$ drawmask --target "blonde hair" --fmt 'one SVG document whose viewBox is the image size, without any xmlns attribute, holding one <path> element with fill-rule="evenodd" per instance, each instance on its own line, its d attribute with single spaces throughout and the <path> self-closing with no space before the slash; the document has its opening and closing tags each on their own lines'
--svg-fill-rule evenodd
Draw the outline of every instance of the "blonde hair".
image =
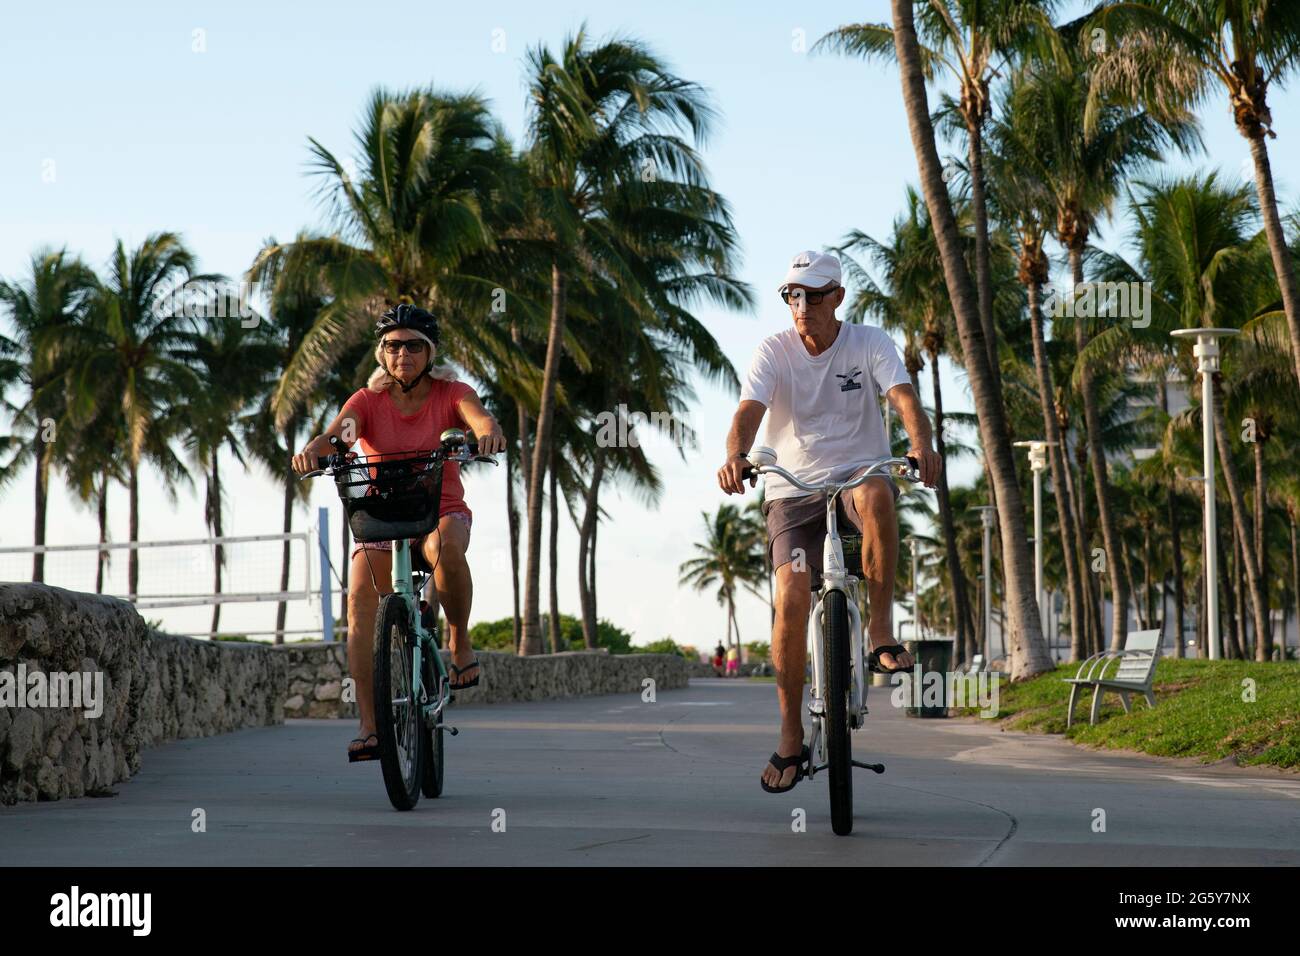
<svg viewBox="0 0 1300 956">
<path fill-rule="evenodd" d="M 374 354 L 379 367 L 368 378 L 367 389 L 376 392 L 382 392 L 392 387 L 397 381 L 388 370 L 384 357 L 382 336 L 376 345 Z M 454 370 L 446 366 L 438 366 L 434 364 L 435 345 L 428 337 L 413 329 L 405 329 L 425 341 L 429 349 L 429 364 L 426 370 L 430 378 L 447 381 L 458 381 L 458 375 Z"/>
</svg>

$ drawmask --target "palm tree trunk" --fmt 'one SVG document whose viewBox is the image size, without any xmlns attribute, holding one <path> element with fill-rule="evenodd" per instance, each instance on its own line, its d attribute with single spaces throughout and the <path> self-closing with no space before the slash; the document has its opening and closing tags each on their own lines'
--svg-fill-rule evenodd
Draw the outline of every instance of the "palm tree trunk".
<svg viewBox="0 0 1300 956">
<path fill-rule="evenodd" d="M 1230 599 L 1234 602 L 1234 609 L 1237 625 L 1234 629 L 1234 657 L 1243 660 L 1248 658 L 1248 641 L 1245 598 L 1243 585 L 1242 564 L 1242 541 L 1234 525 L 1232 532 L 1233 560 L 1232 567 Z"/>
<path fill-rule="evenodd" d="M 1298 634 L 1298 642 L 1300 642 L 1300 552 L 1297 548 L 1297 536 L 1296 517 L 1294 508 L 1289 507 L 1288 511 L 1291 557 L 1292 584 L 1293 602 L 1293 619 L 1297 622 Z M 1284 628 L 1282 637 L 1283 651 L 1282 660 L 1286 661 L 1286 649 L 1285 645 L 1286 633 Z M 1298 643 L 1297 656 L 1300 657 L 1300 643 Z"/>
<path fill-rule="evenodd" d="M 506 458 L 506 499 L 510 549 L 512 594 L 513 600 L 513 648 L 518 653 L 521 636 L 519 561 L 520 515 L 516 500 L 514 471 L 516 458 L 508 451 Z"/>
<path fill-rule="evenodd" d="M 734 644 L 738 657 L 740 653 L 741 639 L 735 609 L 734 596 L 729 591 L 728 596 L 728 615 L 731 629 L 734 633 Z"/>
<path fill-rule="evenodd" d="M 1086 500 L 1087 491 L 1084 471 L 1086 466 L 1086 451 L 1081 434 L 1076 434 L 1074 460 L 1067 464 L 1067 481 L 1072 487 L 1071 500 L 1079 533 L 1079 548 L 1081 583 L 1085 599 L 1086 657 L 1097 653 L 1104 642 L 1096 575 L 1091 563 L 1091 535 L 1089 527 Z"/>
<path fill-rule="evenodd" d="M 549 584 L 551 653 L 557 653 L 561 648 L 562 637 L 558 598 L 558 534 L 559 522 L 558 493 L 554 445 L 552 445 L 549 461 L 549 503 L 550 507 L 549 522 Z"/>
<path fill-rule="evenodd" d="M 1076 436 L 1075 457 L 1080 463 L 1076 469 L 1076 462 L 1071 460 L 1067 434 L 1062 416 L 1057 415 L 1058 431 L 1062 439 L 1061 453 L 1068 503 L 1076 535 L 1076 557 L 1078 562 L 1080 587 L 1083 601 L 1080 629 L 1082 633 L 1083 658 L 1097 652 L 1100 645 L 1097 635 L 1100 619 L 1089 558 L 1088 542 L 1089 537 L 1084 500 L 1085 494 L 1081 463 L 1084 457 L 1084 451 Z"/>
<path fill-rule="evenodd" d="M 1280 220 L 1271 167 L 1263 131 L 1248 138 L 1255 169 L 1255 178 L 1261 213 L 1277 280 L 1281 291 L 1290 338 L 1292 355 L 1298 382 L 1300 382 L 1300 292 L 1284 230 Z"/>
<path fill-rule="evenodd" d="M 1123 647 L 1127 631 L 1129 592 L 1129 581 L 1121 558 L 1123 546 L 1112 507 L 1107 468 L 1102 441 L 1102 425 L 1090 365 L 1080 357 L 1080 391 L 1084 408 L 1088 450 L 1106 556 L 1106 565 L 1112 592 L 1112 618 L 1111 649 L 1117 650 Z M 1084 281 L 1082 258 L 1083 248 L 1081 241 L 1070 244 L 1069 255 L 1074 287 L 1078 288 Z M 1082 322 L 1075 319 L 1076 348 L 1081 353 L 1089 341 Z"/>
<path fill-rule="evenodd" d="M 979 312 L 995 393 L 999 402 L 1003 399 L 997 345 L 997 332 L 993 317 L 991 263 L 987 209 L 982 161 L 982 130 L 980 125 L 967 118 L 968 142 L 968 158 L 970 177 L 972 207 L 974 215 L 976 275 Z"/>
<path fill-rule="evenodd" d="M 599 625 L 597 579 L 597 565 L 596 552 L 599 523 L 599 511 L 597 499 L 593 498 L 593 509 L 595 513 L 595 519 L 591 531 L 589 556 L 588 579 L 589 598 L 594 631 L 593 639 L 598 643 L 598 629 Z"/>
<path fill-rule="evenodd" d="M 594 549 L 594 537 L 597 520 L 598 492 L 605 465 L 604 453 L 602 449 L 597 448 L 594 455 L 592 474 L 584 499 L 584 513 L 579 535 L 579 577 L 584 645 L 590 649 L 597 647 L 594 593 L 591 579 L 590 556 Z"/>
<path fill-rule="evenodd" d="M 221 490 L 219 472 L 219 449 L 213 453 L 210 477 L 207 493 L 212 520 L 213 535 L 219 539 L 222 535 L 222 523 Z M 214 546 L 214 595 L 220 595 L 222 591 L 222 572 L 224 559 L 223 546 L 219 543 Z M 213 604 L 210 628 L 210 638 L 215 638 L 218 632 L 221 604 L 218 602 Z"/>
<path fill-rule="evenodd" d="M 565 319 L 565 281 L 557 262 L 552 262 L 551 314 L 546 357 L 529 485 L 528 504 L 528 547 L 526 568 L 524 613 L 520 649 L 520 655 L 540 654 L 541 644 L 539 606 L 540 589 L 542 502 L 546 465 L 550 450 L 555 395 Z"/>
<path fill-rule="evenodd" d="M 937 498 L 944 538 L 946 556 L 953 597 L 954 612 L 956 620 L 955 665 L 967 659 L 973 644 L 973 623 L 966 579 L 960 561 L 953 514 L 951 507 L 946 467 L 941 473 L 937 491 Z M 936 447 L 939 455 L 946 463 L 946 449 L 944 435 L 943 405 L 940 380 L 939 355 L 931 352 L 932 387 L 934 398 Z"/>
<path fill-rule="evenodd" d="M 1084 658 L 1083 600 L 1076 527 L 1066 484 L 1067 474 L 1065 466 L 1063 441 L 1054 406 L 1054 391 L 1043 331 L 1040 297 L 1040 269 L 1045 272 L 1046 262 L 1041 255 L 1041 238 L 1037 248 L 1031 252 L 1026 285 L 1034 355 L 1044 427 L 1044 436 L 1048 443 L 1049 467 L 1066 570 L 1071 630 L 1071 660 L 1078 661 Z"/>
<path fill-rule="evenodd" d="M 1242 543 L 1244 568 L 1257 640 L 1262 638 L 1267 629 L 1268 611 L 1250 532 L 1243 494 L 1238 481 L 1224 414 L 1221 387 L 1216 377 L 1213 382 L 1215 438 L 1231 506 L 1234 528 Z"/>
<path fill-rule="evenodd" d="M 1002 537 L 1006 584 L 1006 602 L 1010 609 L 1012 679 L 1020 679 L 1053 669 L 1042 634 L 1033 585 L 1034 570 L 1027 543 L 1025 512 L 1007 432 L 1005 411 L 1000 400 L 975 297 L 937 153 L 913 21 L 912 0 L 891 0 L 894 24 L 894 39 L 910 133 L 917 159 L 927 206 L 941 253 L 946 285 L 954 310 L 984 448 L 997 501 Z"/>
<path fill-rule="evenodd" d="M 1265 468 L 1265 439 L 1258 437 L 1252 446 L 1255 467 L 1254 510 L 1254 530 L 1258 573 L 1264 595 L 1266 608 L 1268 607 L 1269 573 L 1265 519 L 1267 507 L 1267 474 Z M 1255 660 L 1260 661 L 1271 660 L 1273 643 L 1270 616 L 1266 616 L 1264 631 L 1256 636 Z"/>
<path fill-rule="evenodd" d="M 134 601 L 138 595 L 139 559 L 138 534 L 139 530 L 139 463 L 132 461 L 129 465 L 129 538 L 132 544 L 129 550 L 128 573 L 128 594 L 130 599 Z"/>
<path fill-rule="evenodd" d="M 284 489 L 282 531 L 287 535 L 292 531 L 292 510 L 297 481 L 297 476 L 290 474 L 285 480 Z M 279 591 L 283 593 L 288 591 L 291 559 L 291 543 L 286 539 L 282 547 L 282 564 Z M 284 630 L 287 612 L 287 602 L 280 600 L 277 606 L 276 629 L 274 643 L 279 644 L 284 642 Z M 295 447 L 293 439 L 297 430 L 297 421 L 290 423 L 284 434 L 285 448 L 291 449 Z"/>
<path fill-rule="evenodd" d="M 1143 520 L 1143 594 L 1146 617 L 1146 628 L 1152 627 L 1155 620 L 1154 591 L 1154 584 L 1152 574 L 1152 558 L 1151 525 L 1150 520 Z"/>
<path fill-rule="evenodd" d="M 51 444 L 40 441 L 39 436 L 35 439 L 35 500 L 34 543 L 35 547 L 44 547 L 46 536 L 49 465 L 51 453 Z M 44 582 L 45 553 L 40 551 L 33 552 L 33 564 L 32 581 L 38 583 Z"/>
<path fill-rule="evenodd" d="M 1222 660 L 1233 657 L 1232 649 L 1235 645 L 1235 622 L 1232 595 L 1230 586 L 1232 566 L 1229 560 L 1229 548 L 1224 539 L 1224 534 L 1230 534 L 1230 530 L 1218 529 L 1216 533 L 1216 546 L 1218 550 L 1218 562 L 1220 570 L 1218 579 L 1220 618 L 1218 647 L 1216 652 Z"/>
<path fill-rule="evenodd" d="M 1175 617 L 1175 657 L 1181 660 L 1185 655 L 1184 620 L 1185 610 L 1185 593 L 1181 544 L 1181 531 L 1176 504 L 1174 484 L 1172 476 L 1166 486 L 1166 511 L 1172 546 L 1172 572 L 1174 583 Z M 1159 402 L 1162 412 L 1168 415 L 1167 372 L 1161 368 L 1157 380 Z"/>
<path fill-rule="evenodd" d="M 1198 598 L 1196 659 L 1205 659 L 1209 657 L 1208 646 L 1208 624 L 1207 611 L 1208 603 L 1206 581 L 1206 575 L 1203 567 L 1197 575 L 1198 589 Z"/>
<path fill-rule="evenodd" d="M 100 549 L 97 553 L 96 568 L 96 594 L 102 594 L 103 590 L 105 567 L 109 557 L 108 549 L 101 547 L 107 543 L 107 508 L 108 476 L 105 472 L 101 477 L 100 486 L 98 494 L 97 511 Z"/>
<path fill-rule="evenodd" d="M 1142 606 L 1141 596 L 1136 593 L 1136 586 L 1134 585 L 1133 601 L 1134 613 L 1138 623 L 1139 629 L 1146 629 L 1148 625 Z M 1130 549 L 1124 547 L 1121 539 L 1121 544 L 1125 575 L 1130 582 L 1135 581 L 1131 560 Z"/>
</svg>

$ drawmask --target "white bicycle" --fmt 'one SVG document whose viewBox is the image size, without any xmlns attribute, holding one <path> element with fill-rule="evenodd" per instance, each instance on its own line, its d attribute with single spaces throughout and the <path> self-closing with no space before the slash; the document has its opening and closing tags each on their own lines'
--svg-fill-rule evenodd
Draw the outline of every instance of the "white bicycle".
<svg viewBox="0 0 1300 956">
<path fill-rule="evenodd" d="M 883 459 L 846 482 L 806 483 L 776 464 L 776 455 L 770 448 L 761 447 L 748 454 L 752 466 L 744 471 L 743 478 L 773 473 L 808 493 L 825 493 L 827 504 L 827 531 L 823 548 L 822 583 L 810 612 L 808 635 L 812 647 L 813 669 L 809 708 L 812 719 L 811 754 L 806 775 L 810 779 L 821 770 L 828 770 L 833 833 L 843 836 L 851 832 L 853 823 L 851 768 L 858 767 L 883 774 L 885 766 L 852 760 L 850 731 L 861 728 L 867 713 L 868 656 L 858 603 L 859 578 L 846 570 L 842 540 L 837 529 L 836 503 L 840 494 L 858 486 L 873 477 L 894 475 L 915 483 L 921 481 L 918 463 L 910 457 Z"/>
</svg>

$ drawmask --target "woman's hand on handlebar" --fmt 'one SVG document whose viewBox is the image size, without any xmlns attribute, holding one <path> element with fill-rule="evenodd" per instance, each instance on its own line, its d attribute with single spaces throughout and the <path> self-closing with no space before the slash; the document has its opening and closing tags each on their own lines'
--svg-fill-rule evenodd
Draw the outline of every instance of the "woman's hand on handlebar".
<svg viewBox="0 0 1300 956">
<path fill-rule="evenodd" d="M 751 471 L 753 465 L 744 457 L 738 455 L 726 461 L 718 473 L 719 484 L 723 491 L 729 494 L 743 494 L 746 472 L 749 471 L 748 476 L 751 488 L 757 485 L 757 474 Z"/>
<path fill-rule="evenodd" d="M 491 428 L 487 433 L 478 438 L 478 455 L 492 455 L 506 450 L 506 442 L 504 434 L 499 424 L 493 418 Z"/>
<path fill-rule="evenodd" d="M 302 450 L 292 457 L 292 467 L 294 472 L 300 475 L 305 475 L 319 469 L 319 459 L 332 454 L 333 450 L 326 436 L 319 436 L 306 443 Z"/>
</svg>

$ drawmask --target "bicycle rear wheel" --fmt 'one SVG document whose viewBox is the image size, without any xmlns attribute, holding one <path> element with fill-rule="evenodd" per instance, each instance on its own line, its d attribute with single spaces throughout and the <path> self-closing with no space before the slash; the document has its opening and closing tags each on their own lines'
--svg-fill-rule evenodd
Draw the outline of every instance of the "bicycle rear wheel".
<svg viewBox="0 0 1300 956">
<path fill-rule="evenodd" d="M 411 810 L 419 801 L 425 751 L 422 745 L 424 727 L 419 706 L 413 695 L 413 687 L 415 635 L 411 627 L 408 609 L 404 595 L 394 593 L 384 596 L 377 615 L 374 652 L 374 701 L 380 760 L 385 786 L 391 803 L 397 810 Z"/>
<path fill-rule="evenodd" d="M 846 597 L 842 591 L 830 590 L 823 599 L 823 645 L 826 658 L 827 686 L 825 695 L 828 772 L 833 833 L 845 836 L 851 832 L 853 824 L 851 740 L 848 715 L 850 638 Z"/>
<path fill-rule="evenodd" d="M 444 766 L 443 729 L 440 722 L 436 728 L 430 728 L 421 721 L 421 746 L 423 750 L 421 785 L 421 791 L 426 798 L 438 798 L 443 791 Z M 423 658 L 423 685 L 431 700 L 436 701 L 441 691 L 438 672 L 430 656 L 438 652 L 436 634 L 432 646 Z M 441 714 L 437 719 L 441 722 Z"/>
</svg>

